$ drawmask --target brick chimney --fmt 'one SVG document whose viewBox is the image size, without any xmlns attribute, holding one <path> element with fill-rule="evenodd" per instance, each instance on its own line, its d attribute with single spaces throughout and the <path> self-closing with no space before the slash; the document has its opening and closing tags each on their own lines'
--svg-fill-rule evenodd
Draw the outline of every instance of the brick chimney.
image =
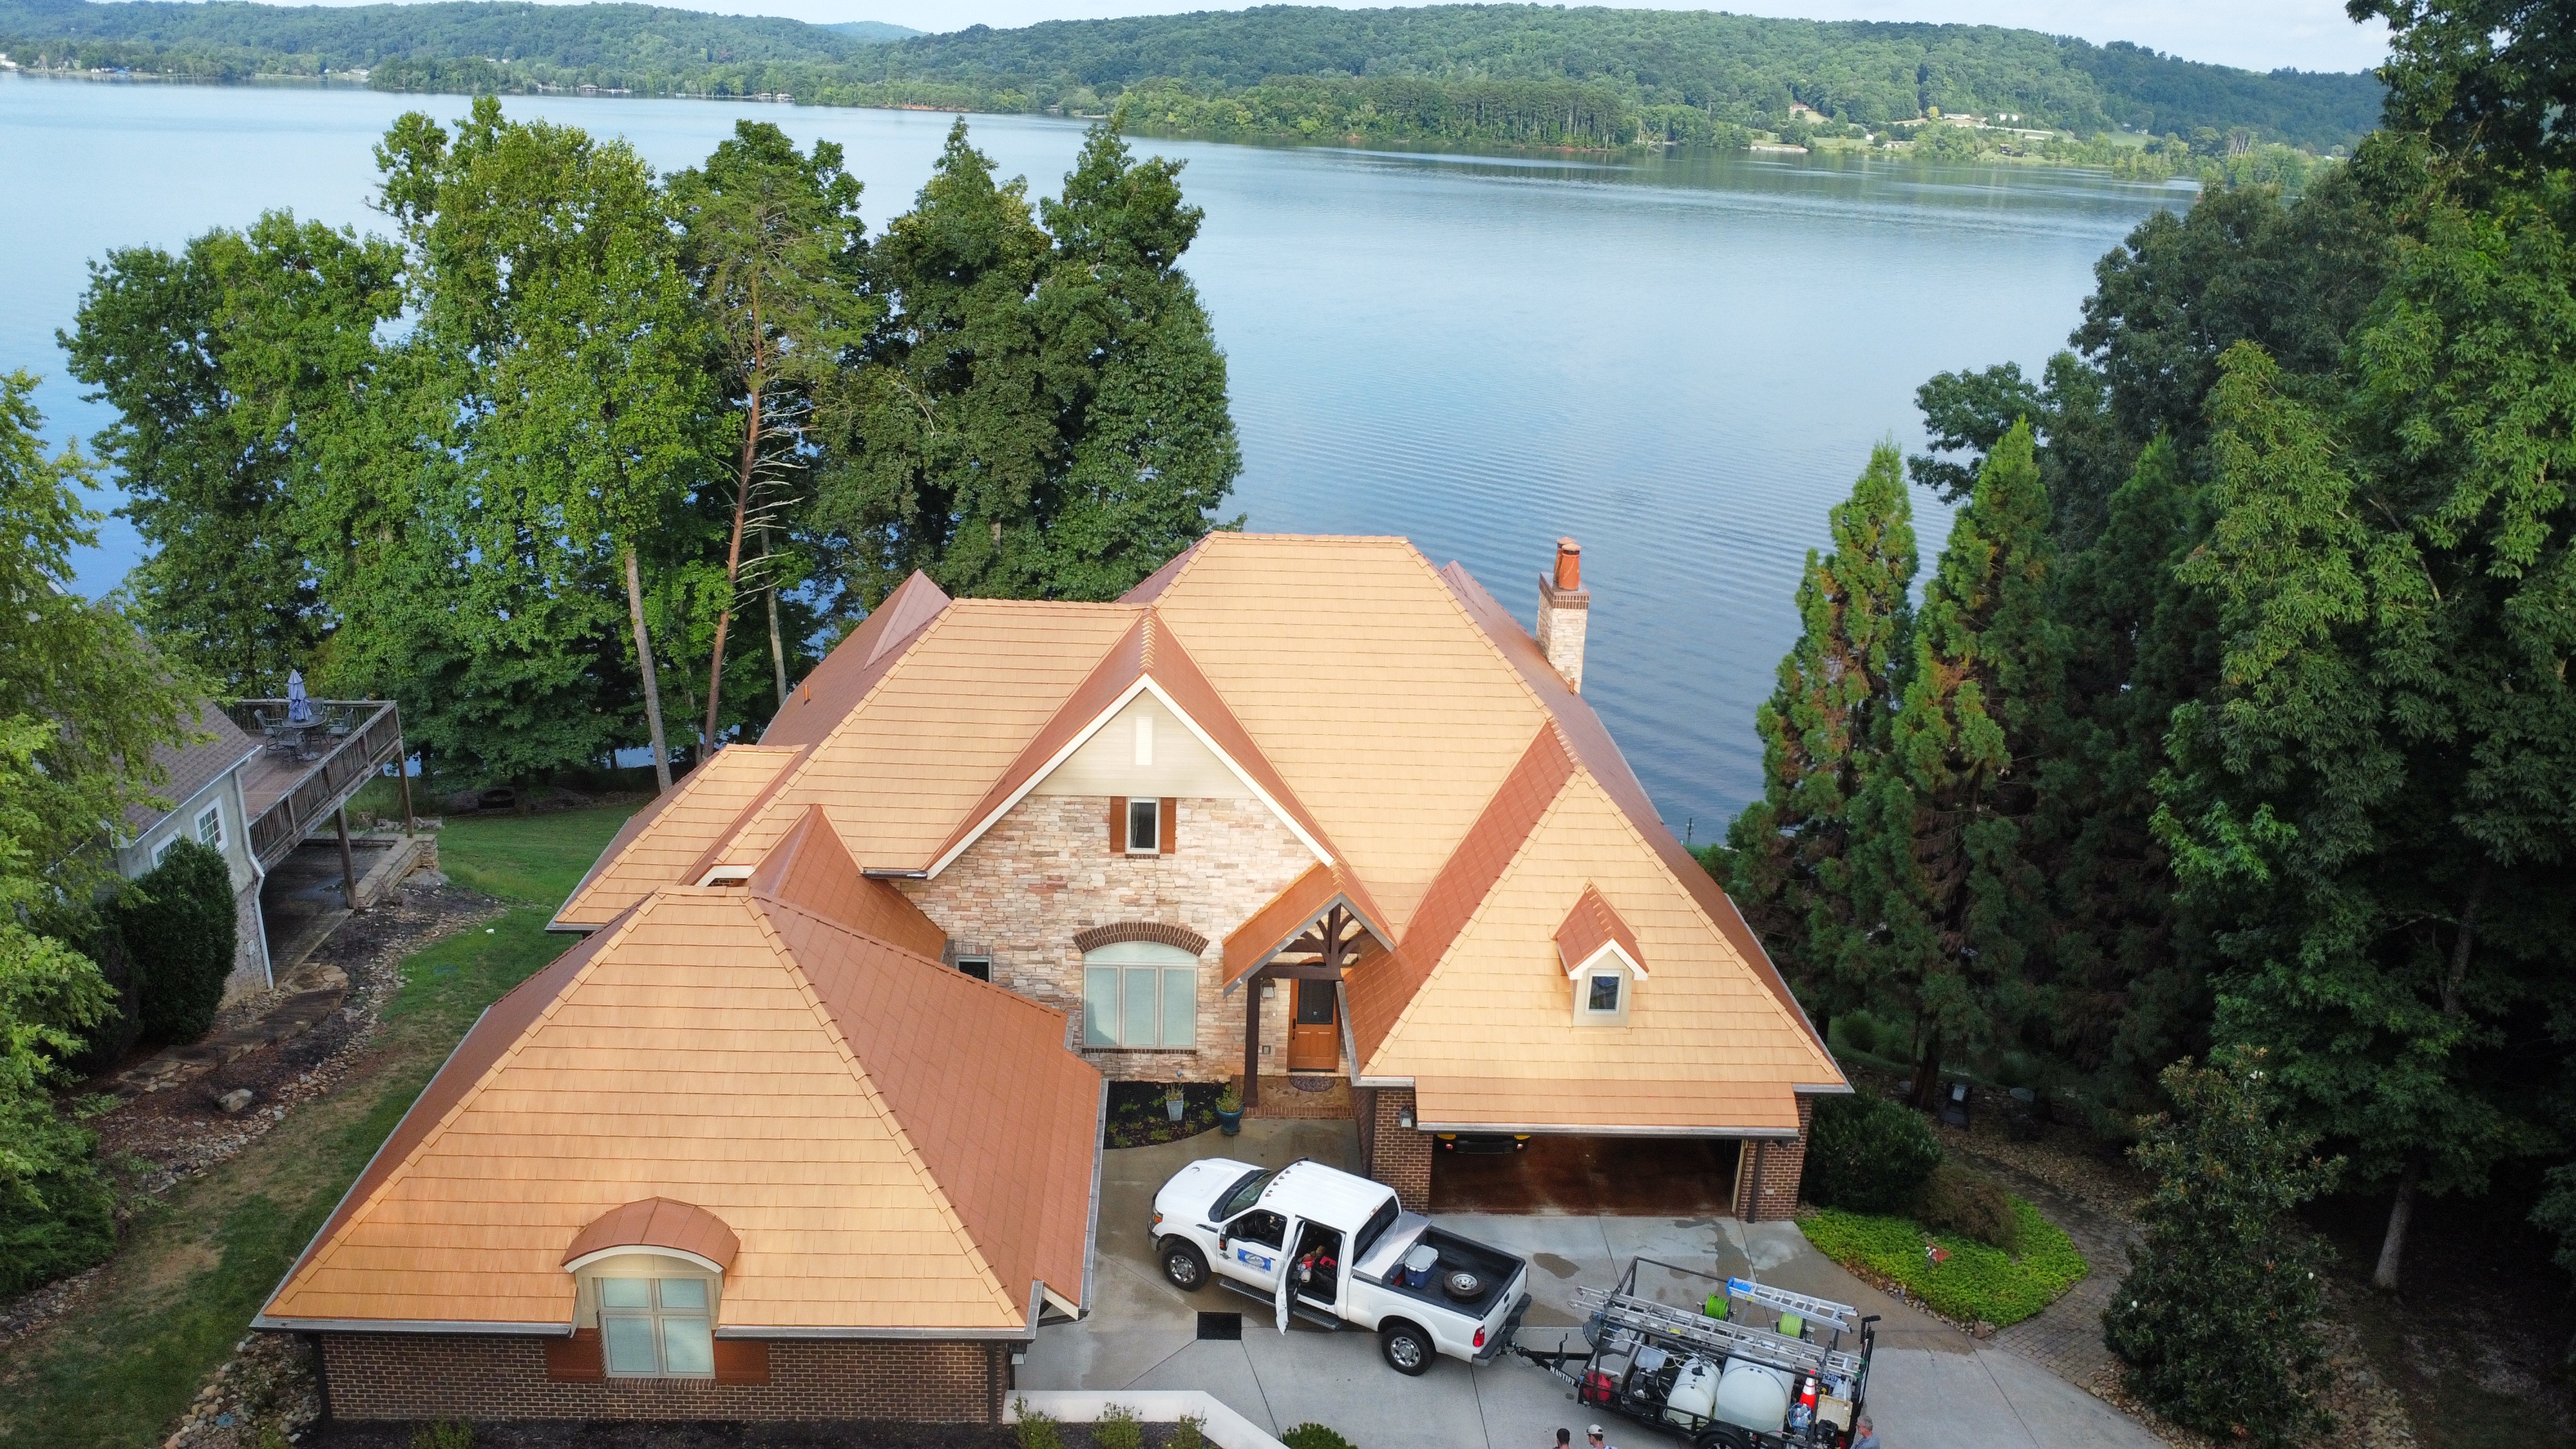
<svg viewBox="0 0 2576 1449">
<path fill-rule="evenodd" d="M 1590 594 L 1581 585 L 1580 545 L 1572 538 L 1559 539 L 1552 574 L 1541 576 L 1536 640 L 1546 659 L 1578 693 L 1581 686 Z"/>
</svg>

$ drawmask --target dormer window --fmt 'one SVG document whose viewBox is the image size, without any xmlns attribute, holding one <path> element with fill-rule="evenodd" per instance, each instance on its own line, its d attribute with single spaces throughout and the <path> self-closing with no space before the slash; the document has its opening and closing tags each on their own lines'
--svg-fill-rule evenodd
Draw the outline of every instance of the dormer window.
<svg viewBox="0 0 2576 1449">
<path fill-rule="evenodd" d="M 668 1277 L 597 1277 L 594 1282 L 606 1371 L 612 1377 L 712 1378 L 715 1374 L 712 1332 L 713 1284 L 708 1277 L 693 1275 Z"/>
<path fill-rule="evenodd" d="M 1160 800 L 1151 797 L 1141 798 L 1130 797 L 1127 802 L 1126 853 L 1149 855 L 1159 853 Z"/>
<path fill-rule="evenodd" d="M 709 870 L 701 880 L 700 885 L 710 887 L 745 887 L 753 873 L 753 866 L 718 866 Z"/>
<path fill-rule="evenodd" d="M 1560 962 L 1573 988 L 1573 1017 L 1577 1026 L 1624 1026 L 1628 1024 L 1630 1003 L 1637 986 L 1647 979 L 1642 949 L 1633 931 L 1597 888 L 1587 885 L 1558 931 L 1556 941 Z"/>
</svg>

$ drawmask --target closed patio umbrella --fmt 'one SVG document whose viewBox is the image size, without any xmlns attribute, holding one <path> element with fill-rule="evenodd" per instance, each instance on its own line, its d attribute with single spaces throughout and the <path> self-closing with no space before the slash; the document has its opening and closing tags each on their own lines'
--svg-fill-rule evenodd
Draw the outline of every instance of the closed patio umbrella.
<svg viewBox="0 0 2576 1449">
<path fill-rule="evenodd" d="M 287 719 L 290 724 L 312 724 L 314 716 L 300 671 L 290 670 L 287 688 Z"/>
</svg>

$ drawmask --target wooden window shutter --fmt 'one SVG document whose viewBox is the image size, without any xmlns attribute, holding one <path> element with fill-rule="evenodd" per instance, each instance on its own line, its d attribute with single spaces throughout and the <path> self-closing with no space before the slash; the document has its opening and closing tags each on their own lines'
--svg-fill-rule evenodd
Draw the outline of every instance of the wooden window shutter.
<svg viewBox="0 0 2576 1449">
<path fill-rule="evenodd" d="M 713 1368 L 715 1381 L 720 1384 L 764 1385 L 770 1383 L 770 1345 L 766 1340 L 714 1340 Z"/>
<path fill-rule="evenodd" d="M 548 1339 L 544 1344 L 544 1357 L 547 1380 L 557 1382 L 582 1382 L 605 1380 L 604 1349 L 598 1328 L 575 1329 L 568 1339 Z"/>
<path fill-rule="evenodd" d="M 1112 797 L 1109 806 L 1109 850 L 1112 855 L 1123 855 L 1127 847 L 1127 797 Z"/>
<path fill-rule="evenodd" d="M 1177 797 L 1166 796 L 1159 799 L 1159 818 L 1158 847 L 1159 853 L 1166 855 L 1174 854 L 1176 849 Z"/>
</svg>

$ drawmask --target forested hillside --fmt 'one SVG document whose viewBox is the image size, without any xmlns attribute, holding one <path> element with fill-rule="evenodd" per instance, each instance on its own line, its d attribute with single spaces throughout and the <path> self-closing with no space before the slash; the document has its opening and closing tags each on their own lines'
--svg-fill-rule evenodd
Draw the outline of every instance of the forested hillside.
<svg viewBox="0 0 2576 1449">
<path fill-rule="evenodd" d="M 2225 133 L 2322 150 L 2350 143 L 2376 123 L 2381 87 L 2370 75 L 2249 72 L 2026 31 L 1976 26 L 1808 22 L 1707 13 L 1508 6 L 1351 10 L 1299 7 L 1049 24 L 888 40 L 881 32 L 617 4 L 566 6 L 485 1 L 345 7 L 0 0 L 0 47 L 23 59 L 213 80 L 365 70 L 382 89 L 511 92 L 586 85 L 641 94 L 788 95 L 822 104 L 915 104 L 984 111 L 1108 111 L 1123 97 L 1151 97 L 1138 119 L 1223 133 L 1409 135 L 1598 146 L 1647 139 L 1725 144 L 1732 128 L 1773 128 L 1801 105 L 1834 122 L 1876 130 L 1929 113 L 1999 115 L 2074 132 Z"/>
</svg>

